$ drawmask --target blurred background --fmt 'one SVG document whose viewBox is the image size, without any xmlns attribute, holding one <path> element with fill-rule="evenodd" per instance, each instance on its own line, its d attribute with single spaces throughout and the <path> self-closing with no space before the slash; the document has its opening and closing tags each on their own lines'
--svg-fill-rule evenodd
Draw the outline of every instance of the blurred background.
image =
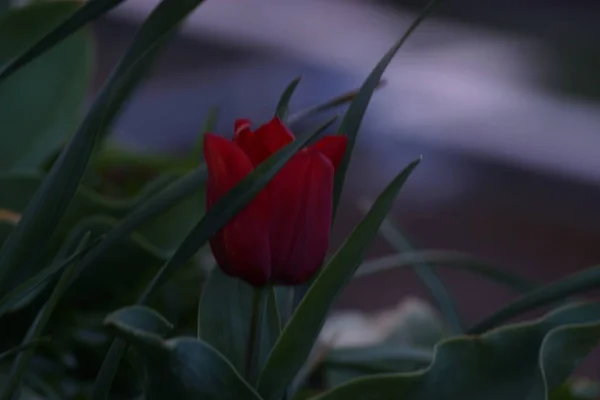
<svg viewBox="0 0 600 400">
<path fill-rule="evenodd" d="M 493 1 L 454 0 L 444 2 L 434 16 L 422 23 L 385 73 L 386 84 L 375 96 L 362 127 L 334 235 L 334 245 L 338 245 L 363 215 L 358 203 L 373 199 L 386 183 L 411 160 L 422 154 L 424 160 L 412 176 L 395 207 L 393 218 L 416 248 L 462 250 L 533 279 L 549 281 L 600 262 L 600 156 L 600 23 L 600 3 L 589 0 L 515 0 Z M 323 101 L 359 86 L 379 59 L 402 34 L 426 2 L 398 0 L 377 1 L 321 0 L 286 1 L 209 0 L 190 18 L 145 85 L 132 100 L 115 129 L 115 135 L 122 144 L 148 151 L 186 152 L 197 138 L 210 105 L 220 105 L 219 133 L 231 136 L 234 118 L 249 117 L 258 125 L 271 117 L 281 91 L 298 74 L 304 77 L 292 101 L 292 112 Z M 392 307 L 408 294 L 431 299 L 411 270 L 397 269 L 355 280 L 341 297 L 338 308 L 371 311 Z M 130 41 L 137 25 L 158 1 L 131 0 L 94 25 L 97 44 L 95 88 L 99 88 Z M 475 322 L 516 295 L 467 273 L 439 268 L 439 272 L 469 325 Z M 371 248 L 370 257 L 392 254 L 393 250 L 382 238 Z"/>
</svg>

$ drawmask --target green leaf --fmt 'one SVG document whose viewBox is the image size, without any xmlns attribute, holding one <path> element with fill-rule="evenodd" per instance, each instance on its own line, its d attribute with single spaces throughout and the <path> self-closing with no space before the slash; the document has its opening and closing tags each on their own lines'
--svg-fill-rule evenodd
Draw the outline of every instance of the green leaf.
<svg viewBox="0 0 600 400">
<path fill-rule="evenodd" d="M 0 318 L 9 311 L 12 311 L 17 304 L 21 303 L 33 292 L 45 283 L 56 274 L 63 270 L 81 256 L 86 249 L 82 248 L 69 256 L 69 257 L 57 260 L 47 267 L 3 296 L 0 300 Z"/>
<path fill-rule="evenodd" d="M 63 293 L 67 287 L 71 279 L 78 261 L 74 261 L 63 273 L 53 290 L 46 304 L 41 308 L 23 340 L 23 345 L 39 339 Z M 4 387 L 0 396 L 0 400 L 10 400 L 17 389 L 34 353 L 33 349 L 29 349 L 20 353 L 16 358 L 12 364 L 7 384 Z M 86 247 L 90 236 L 88 232 L 82 239 L 76 251 L 80 251 Z"/>
<path fill-rule="evenodd" d="M 236 369 L 242 375 L 246 373 L 246 358 L 248 354 L 248 340 L 250 333 L 254 288 L 240 279 L 227 276 L 219 268 L 215 268 L 211 273 L 202 293 L 199 309 L 198 322 L 198 338 L 209 344 L 222 354 Z M 261 330 L 262 340 L 258 357 L 258 366 L 262 368 L 275 342 L 279 336 L 281 329 L 277 305 L 273 289 L 268 289 L 268 294 L 264 324 Z"/>
<path fill-rule="evenodd" d="M 12 348 L 0 354 L 0 361 L 4 361 L 5 359 L 10 357 L 23 351 L 30 349 L 35 348 L 41 345 L 46 344 L 50 342 L 50 338 L 39 338 Z"/>
<path fill-rule="evenodd" d="M 528 292 L 538 287 L 538 284 L 530 280 L 504 270 L 504 268 L 495 265 L 487 261 L 483 261 L 464 253 L 454 251 L 436 250 L 423 250 L 388 256 L 381 257 L 376 259 L 367 261 L 361 265 L 355 276 L 357 278 L 388 270 L 394 268 L 404 268 L 425 263 L 430 264 L 435 264 L 437 268 L 454 268 L 464 270 L 478 275 L 521 292 Z"/>
<path fill-rule="evenodd" d="M 83 27 L 88 23 L 96 19 L 125 0 L 93 0 L 87 2 L 77 10 L 73 10 L 72 14 L 66 19 L 62 13 L 57 14 L 51 13 L 46 14 L 47 20 L 41 21 L 41 25 L 28 25 L 29 36 L 26 47 L 20 46 L 10 62 L 5 64 L 0 72 L 0 82 L 4 80 L 41 55 Z M 48 8 L 52 8 L 54 3 L 43 4 Z"/>
<path fill-rule="evenodd" d="M 86 29 L 74 35 L 5 81 L 0 86 L 0 125 L 2 129 L 0 136 L 0 170 L 14 169 L 25 170 L 35 170 L 55 152 L 74 131 L 79 120 L 90 83 L 93 53 L 90 31 Z M 54 2 L 36 4 L 16 9 L 0 16 L 0 61 L 12 58 L 19 54 L 20 50 L 27 47 L 35 37 L 47 32 L 60 20 L 64 19 L 77 10 L 80 2 Z"/>
<path fill-rule="evenodd" d="M 431 13 L 435 7 L 441 0 L 432 0 L 415 20 L 400 39 L 383 57 L 364 82 L 355 98 L 350 105 L 339 127 L 338 132 L 348 137 L 348 146 L 343 159 L 336 171 L 334 185 L 334 219 L 342 191 L 348 166 L 350 161 L 360 126 L 374 91 L 380 83 L 383 73 L 399 49 L 423 20 Z"/>
<path fill-rule="evenodd" d="M 159 288 L 182 266 L 206 243 L 211 236 L 225 225 L 227 221 L 244 208 L 267 184 L 291 157 L 315 136 L 319 133 L 320 128 L 314 132 L 300 137 L 296 140 L 282 148 L 262 163 L 251 173 L 243 179 L 214 205 L 191 231 L 177 249 L 171 258 L 166 262 L 148 285 L 138 300 L 138 304 L 145 304 L 151 295 Z M 108 376 L 116 371 L 123 349 L 123 342 L 118 340 L 113 342 L 99 375 Z M 95 387 L 106 391 L 110 386 L 110 381 L 96 381 Z M 108 393 L 104 392 L 100 395 L 91 397 L 95 400 L 105 399 Z"/>
<path fill-rule="evenodd" d="M 212 106 L 208 111 L 201 133 L 197 139 L 192 149 L 191 154 L 191 158 L 190 162 L 193 166 L 199 163 L 203 160 L 203 141 L 205 133 L 214 132 L 216 128 L 218 121 L 220 112 L 220 108 L 216 106 Z"/>
<path fill-rule="evenodd" d="M 179 338 L 163 341 L 159 336 L 152 332 L 146 332 L 144 324 L 137 323 L 143 318 L 129 318 L 125 320 L 114 314 L 107 318 L 106 323 L 117 331 L 132 346 L 138 351 L 139 357 L 142 361 L 146 377 L 146 398 L 150 400 L 161 400 L 167 398 L 182 399 L 205 399 L 224 400 L 253 399 L 260 400 L 260 398 L 235 370 L 231 364 L 211 346 L 201 341 L 191 338 Z"/>
<path fill-rule="evenodd" d="M 173 330 L 173 325 L 168 321 L 164 317 L 154 310 L 147 307 L 139 306 L 130 306 L 118 310 L 107 316 L 105 320 L 105 324 L 115 327 L 119 330 L 128 334 L 126 335 L 136 335 L 139 331 L 143 331 L 144 335 L 151 335 L 160 338 L 166 337 Z"/>
<path fill-rule="evenodd" d="M 276 108 L 275 116 L 282 120 L 282 121 L 286 121 L 288 115 L 289 109 L 289 104 L 292 97 L 299 83 L 302 78 L 303 77 L 299 76 L 292 81 L 286 88 L 282 94 Z"/>
<path fill-rule="evenodd" d="M 421 400 L 437 399 L 442 400 L 507 400 L 547 400 L 546 396 L 535 391 L 543 370 L 548 378 L 548 389 L 558 386 L 591 347 L 591 342 L 597 342 L 599 338 L 597 329 L 590 330 L 584 327 L 599 324 L 600 303 L 590 303 L 561 308 L 536 321 L 506 326 L 480 336 L 461 336 L 443 341 L 436 348 L 432 364 L 419 372 L 388 374 L 358 379 L 315 398 L 319 400 L 386 399 Z M 548 345 L 554 349 L 561 349 L 559 353 L 552 351 L 548 353 Z M 583 338 L 586 345 L 577 344 Z"/>
<path fill-rule="evenodd" d="M 356 97 L 359 91 L 360 90 L 356 89 L 335 97 L 321 104 L 314 106 L 308 108 L 294 113 L 288 117 L 288 123 L 293 124 L 301 120 L 312 116 L 318 114 L 334 109 L 341 106 L 352 102 Z M 383 80 L 381 80 L 376 88 L 377 89 L 383 86 Z"/>
<path fill-rule="evenodd" d="M 246 365 L 246 357 L 248 353 L 248 338 L 250 334 L 250 322 L 252 311 L 252 302 L 254 291 L 253 287 L 240 279 L 227 276 L 218 268 L 214 268 L 203 291 L 199 309 L 198 325 L 198 337 L 219 351 L 242 375 Z"/>
<path fill-rule="evenodd" d="M 369 212 L 327 264 L 319 273 L 283 331 L 271 353 L 259 381 L 259 392 L 266 399 L 275 399 L 283 393 L 287 384 L 291 381 L 307 359 L 330 308 L 340 292 L 350 279 L 360 264 L 369 245 L 376 235 L 381 223 L 391 208 L 401 188 L 421 159 L 419 159 L 409 164 L 388 186 L 377 199 Z"/>
<path fill-rule="evenodd" d="M 395 372 L 406 369 L 416 369 L 415 366 L 428 366 L 432 360 L 432 354 L 430 351 L 417 348 L 409 348 L 396 344 L 381 344 L 374 346 L 341 348 L 335 349 L 330 351 L 322 362 L 324 367 L 329 368 L 358 369 L 362 369 L 369 370 L 373 372 Z"/>
<path fill-rule="evenodd" d="M 0 251 L 0 289 L 6 285 L 6 276 L 17 266 L 37 262 L 45 246 L 40 246 L 52 233 L 68 207 L 85 171 L 94 146 L 102 137 L 119 112 L 123 105 L 148 71 L 157 55 L 184 18 L 200 4 L 203 0 L 165 0 L 158 5 L 138 31 L 132 43 L 96 99 L 81 126 L 73 138 L 64 149 L 41 186 L 29 204 L 20 222 L 12 232 Z"/>
<path fill-rule="evenodd" d="M 513 317 L 533 309 L 565 299 L 572 295 L 577 294 L 596 289 L 600 286 L 600 264 L 586 269 L 580 272 L 575 273 L 557 281 L 540 287 L 532 291 L 519 299 L 508 304 L 470 329 L 468 333 L 482 333 Z"/>
<path fill-rule="evenodd" d="M 437 303 L 440 310 L 455 334 L 463 332 L 463 327 L 462 320 L 457 309 L 454 301 L 433 267 L 425 263 L 413 265 L 412 269 Z M 413 250 L 412 245 L 406 235 L 397 228 L 388 217 L 381 223 L 380 233 L 394 248 L 399 253 L 405 253 Z"/>
</svg>

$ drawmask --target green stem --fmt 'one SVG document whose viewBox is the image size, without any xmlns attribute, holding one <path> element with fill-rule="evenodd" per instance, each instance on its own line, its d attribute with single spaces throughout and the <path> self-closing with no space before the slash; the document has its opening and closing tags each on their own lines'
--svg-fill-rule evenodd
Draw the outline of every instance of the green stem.
<svg viewBox="0 0 600 400">
<path fill-rule="evenodd" d="M 267 301 L 267 296 L 269 292 L 266 288 L 255 288 L 253 299 L 252 314 L 250 324 L 250 329 L 248 341 L 248 348 L 246 364 L 246 374 L 250 383 L 256 383 L 259 373 L 260 347 L 262 339 L 262 327 L 264 326 L 265 312 Z"/>
</svg>

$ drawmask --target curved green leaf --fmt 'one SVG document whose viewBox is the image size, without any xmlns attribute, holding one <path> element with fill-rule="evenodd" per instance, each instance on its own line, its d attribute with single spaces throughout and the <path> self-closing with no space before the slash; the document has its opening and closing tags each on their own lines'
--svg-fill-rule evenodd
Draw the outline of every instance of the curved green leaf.
<svg viewBox="0 0 600 400">
<path fill-rule="evenodd" d="M 600 303 L 588 303 L 563 307 L 538 320 L 503 327 L 480 336 L 462 336 L 446 340 L 437 345 L 432 364 L 426 369 L 411 373 L 384 374 L 353 381 L 314 398 L 319 400 L 354 399 L 392 400 L 401 398 L 405 400 L 452 400 L 456 399 L 467 400 L 546 400 L 547 396 L 537 390 L 544 370 L 547 378 L 547 390 L 559 385 L 579 362 L 584 354 L 600 339 L 597 329 L 589 329 L 590 325 L 597 327 L 600 322 Z M 580 344 L 583 338 L 585 345 Z"/>
<path fill-rule="evenodd" d="M 360 90 L 356 89 L 335 97 L 325 102 L 294 113 L 289 116 L 288 121 L 289 124 L 293 124 L 305 118 L 324 112 L 328 111 L 341 106 L 352 102 L 356 97 L 359 91 Z M 381 80 L 376 89 L 381 88 L 383 85 L 384 80 Z"/>
<path fill-rule="evenodd" d="M 504 270 L 503 268 L 461 252 L 440 250 L 423 250 L 419 251 L 409 252 L 397 255 L 387 256 L 367 261 L 361 265 L 355 276 L 357 278 L 384 271 L 394 268 L 403 268 L 424 263 L 430 264 L 434 264 L 439 268 L 454 268 L 464 270 L 481 276 L 522 292 L 528 292 L 538 287 L 538 284 L 530 280 Z"/>
<path fill-rule="evenodd" d="M 529 293 L 505 306 L 470 329 L 468 333 L 481 333 L 486 331 L 513 317 L 533 309 L 565 299 L 572 295 L 596 289 L 600 286 L 600 264 L 586 269 L 580 272 L 575 273 L 557 281 L 537 288 Z"/>
<path fill-rule="evenodd" d="M 448 323 L 455 334 L 460 334 L 463 330 L 463 326 L 462 319 L 457 309 L 455 302 L 432 266 L 427 263 L 421 263 L 411 266 L 414 272 L 428 290 L 433 298 L 437 303 L 440 311 Z M 412 251 L 413 247 L 409 240 L 404 233 L 399 230 L 389 218 L 386 218 L 381 225 L 380 229 L 380 233 L 395 249 L 399 253 L 404 253 Z"/>
<path fill-rule="evenodd" d="M 112 314 L 105 322 L 113 328 L 132 346 L 137 350 L 146 376 L 146 398 L 150 400 L 160 400 L 168 398 L 180 399 L 235 400 L 241 399 L 260 400 L 259 396 L 243 379 L 226 359 L 208 344 L 193 338 L 178 338 L 164 341 L 157 335 L 151 332 L 147 332 L 139 322 L 142 318 L 130 318 L 124 319 L 119 315 Z"/>
<path fill-rule="evenodd" d="M 338 132 L 348 137 L 348 146 L 343 159 L 336 171 L 334 186 L 334 217 L 339 202 L 345 179 L 346 172 L 352 155 L 353 150 L 360 127 L 373 93 L 380 83 L 383 73 L 397 52 L 423 20 L 432 12 L 435 7 L 442 0 L 432 0 L 410 26 L 399 40 L 383 57 L 364 82 L 355 98 L 350 105 L 339 127 Z"/>
<path fill-rule="evenodd" d="M 276 108 L 275 116 L 284 121 L 286 120 L 288 115 L 289 109 L 289 103 L 299 83 L 302 78 L 303 77 L 299 76 L 292 81 L 286 88 L 282 94 Z"/>
<path fill-rule="evenodd" d="M 125 0 L 92 0 L 87 2 L 81 7 L 69 15 L 51 13 L 46 14 L 49 19 L 40 21 L 40 25 L 27 26 L 30 33 L 26 46 L 21 45 L 11 58 L 13 58 L 9 63 L 5 64 L 0 72 L 0 82 L 1 82 L 44 53 L 80 29 L 88 23 L 96 19 Z M 48 9 L 53 7 L 52 3 L 44 3 Z M 70 17 L 65 19 L 67 15 Z"/>
<path fill-rule="evenodd" d="M 157 312 L 150 308 L 142 306 L 130 306 L 118 310 L 108 315 L 105 319 L 105 324 L 116 327 L 120 331 L 124 332 L 128 335 L 135 335 L 142 330 L 144 335 L 152 335 L 162 339 L 167 336 L 173 329 L 173 325 Z"/>
<path fill-rule="evenodd" d="M 369 212 L 323 269 L 319 273 L 283 331 L 268 359 L 259 381 L 259 393 L 266 399 L 275 399 L 282 394 L 307 359 L 330 308 L 340 292 L 350 279 L 358 267 L 369 245 L 376 235 L 381 223 L 391 208 L 401 188 L 421 159 L 419 159 L 409 164 L 388 186 L 377 199 Z"/>
<path fill-rule="evenodd" d="M 20 169 L 35 170 L 58 149 L 63 142 L 73 133 L 79 120 L 91 79 L 92 45 L 90 32 L 86 29 L 74 35 L 2 83 L 0 89 L 0 170 Z M 73 1 L 34 4 L 14 9 L 0 17 L 0 62 L 15 57 L 37 37 L 46 33 L 55 25 L 58 20 L 63 20 L 77 10 L 81 3 Z"/>
</svg>

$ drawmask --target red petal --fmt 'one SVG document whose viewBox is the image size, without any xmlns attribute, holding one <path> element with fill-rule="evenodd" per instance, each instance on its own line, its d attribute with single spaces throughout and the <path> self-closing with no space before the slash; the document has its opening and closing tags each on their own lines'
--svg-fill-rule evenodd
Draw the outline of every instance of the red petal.
<svg viewBox="0 0 600 400">
<path fill-rule="evenodd" d="M 242 132 L 250 131 L 251 121 L 248 119 L 237 119 L 234 124 L 234 140 L 236 140 L 237 136 Z"/>
<path fill-rule="evenodd" d="M 293 141 L 294 141 L 294 137 L 287 127 L 283 124 L 279 118 L 275 117 L 270 121 L 259 128 L 255 132 L 256 136 L 263 142 L 271 153 L 273 153 Z"/>
<path fill-rule="evenodd" d="M 312 147 L 328 158 L 331 162 L 336 170 L 342 161 L 347 147 L 347 136 L 325 136 L 312 146 Z"/>
<path fill-rule="evenodd" d="M 213 237 L 210 242 L 215 258 L 221 268 L 226 274 L 240 278 L 256 286 L 262 286 L 268 282 L 270 275 L 269 210 L 268 194 L 263 190 L 248 206 L 234 217 L 220 230 Z M 209 133 L 204 136 L 204 153 L 209 174 L 206 190 L 207 200 L 207 209 L 211 208 L 218 200 L 254 169 L 252 164 L 244 152 L 234 143 L 224 138 Z"/>
<path fill-rule="evenodd" d="M 251 161 L 254 166 L 256 166 L 269 157 L 271 153 L 262 141 L 256 137 L 257 136 L 248 129 L 241 129 L 240 131 L 236 130 L 234 137 L 234 142 L 244 151 Z"/>
<path fill-rule="evenodd" d="M 272 282 L 294 286 L 308 281 L 321 266 L 324 260 L 329 243 L 329 236 L 332 213 L 332 198 L 334 170 L 330 161 L 318 152 L 310 149 L 305 149 L 294 156 L 275 177 L 268 188 L 269 197 L 272 201 L 271 208 L 271 233 Z"/>
</svg>

